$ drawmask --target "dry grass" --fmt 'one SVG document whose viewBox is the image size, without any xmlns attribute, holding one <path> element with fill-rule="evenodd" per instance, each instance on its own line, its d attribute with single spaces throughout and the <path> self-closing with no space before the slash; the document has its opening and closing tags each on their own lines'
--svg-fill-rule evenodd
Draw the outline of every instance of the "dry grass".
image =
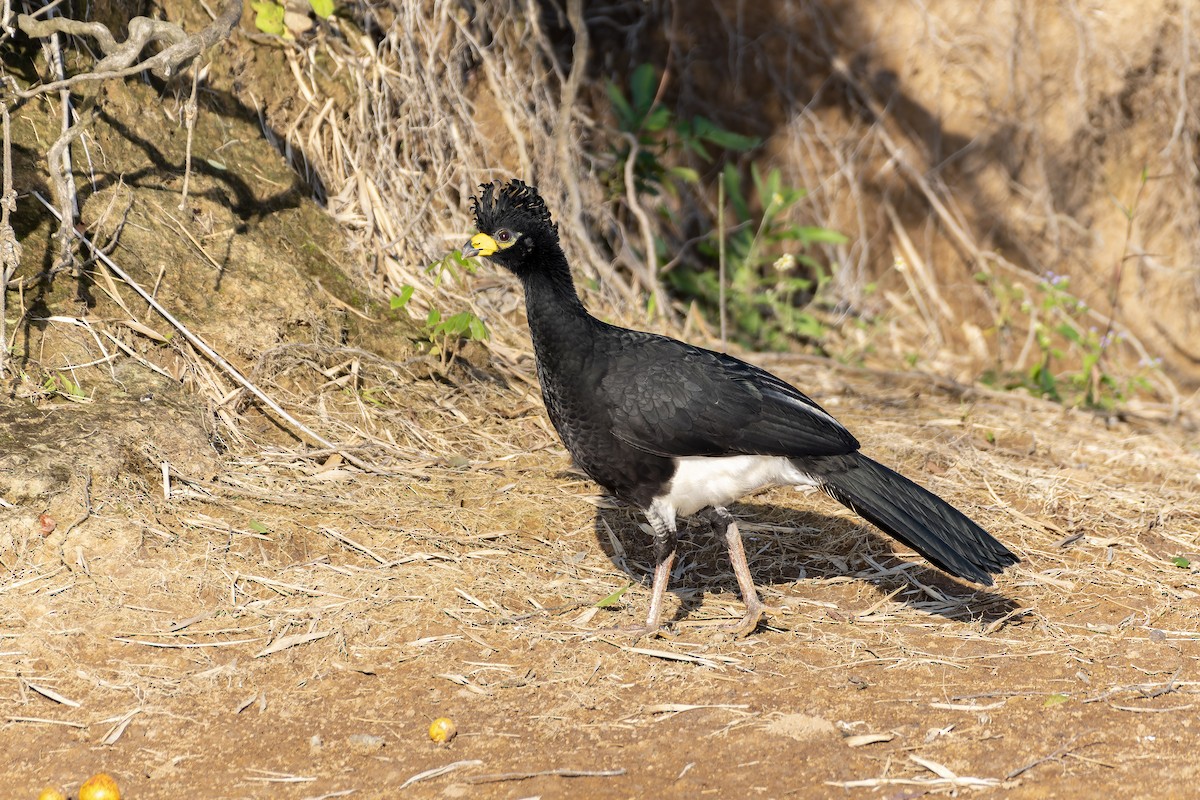
<svg viewBox="0 0 1200 800">
<path fill-rule="evenodd" d="M 652 3 L 628 15 L 617 7 L 533 15 L 518 3 L 489 3 L 468 20 L 453 3 L 435 1 L 362 10 L 355 20 L 376 44 L 367 50 L 353 37 L 325 37 L 288 59 L 303 103 L 297 112 L 267 110 L 286 147 L 322 182 L 332 213 L 360 236 L 368 284 L 384 295 L 417 285 L 413 311 L 469 308 L 486 319 L 501 342 L 521 346 L 523 334 L 511 314 L 512 288 L 504 279 L 432 291 L 425 267 L 459 245 L 471 229 L 466 200 L 480 182 L 517 175 L 539 184 L 560 221 L 567 253 L 582 277 L 598 281 L 591 304 L 620 319 L 639 320 L 640 297 L 657 287 L 641 244 L 649 233 L 686 252 L 692 236 L 716 227 L 714 171 L 696 159 L 705 181 L 679 198 L 609 197 L 602 181 L 623 134 L 615 129 L 595 78 L 618 79 L 643 60 L 666 65 L 661 99 L 684 118 L 700 110 L 735 130 L 766 134 L 765 163 L 783 168 L 787 182 L 811 190 L 799 213 L 807 221 L 848 233 L 850 242 L 819 254 L 836 266 L 834 292 L 855 314 L 889 320 L 865 347 L 853 330 L 831 330 L 828 348 L 855 354 L 876 350 L 881 366 L 918 353 L 923 367 L 970 382 L 986 368 L 1028 370 L 1035 311 L 1010 306 L 1013 294 L 1035 297 L 1034 287 L 1052 273 L 1067 274 L 1090 308 L 1077 324 L 1107 332 L 1104 367 L 1119 378 L 1145 370 L 1155 389 L 1143 412 L 1175 419 L 1194 399 L 1176 389 L 1174 375 L 1192 383 L 1185 338 L 1196 293 L 1185 268 L 1200 219 L 1173 199 L 1194 191 L 1187 65 L 1196 41 L 1189 13 L 1162 20 L 1166 59 L 1154 66 L 1154 78 L 1124 88 L 1139 106 L 1169 108 L 1170 131 L 1109 119 L 1120 80 L 1150 55 L 1142 40 L 1118 57 L 1103 43 L 1122 35 L 1121 18 L 1085 13 L 1074 4 L 1038 11 L 1039 24 L 1029 28 L 1015 9 L 978 11 L 980 18 L 941 4 L 910 4 L 898 10 L 904 33 L 887 34 L 888 20 L 844 17 L 809 2 L 787 2 L 727 20 L 719 3 L 683 14 L 672 2 Z M 1105 151 L 1076 139 L 1107 134 L 1125 142 L 1116 168 L 1069 193 L 1059 187 L 1064 174 L 1092 174 Z M 580 63 L 607 52 L 601 74 L 583 78 Z M 706 34 L 682 22 L 684 16 L 714 23 Z M 585 18 L 591 34 L 566 46 Z M 1169 370 L 1138 367 L 1163 356 Z M 962 64 L 961 52 L 979 53 L 979 63 Z M 663 207 L 681 224 L 645 211 Z M 927 88 L 928 72 L 939 73 L 939 87 Z M 888 90 L 889 69 L 903 80 Z M 856 57 L 868 45 L 872 61 Z"/>
<path fill-rule="evenodd" d="M 707 784 L 734 793 L 790 780 L 770 768 L 752 775 L 732 771 L 749 740 L 774 763 L 787 763 L 794 738 L 806 742 L 805 778 L 852 787 L 917 785 L 931 791 L 985 784 L 1019 792 L 1072 785 L 1089 787 L 1151 768 L 1176 788 L 1190 779 L 1173 771 L 1187 744 L 1168 732 L 1196 703 L 1195 569 L 1174 566 L 1173 557 L 1200 558 L 1199 444 L 1153 425 L 1141 430 L 1041 403 L 959 399 L 868 376 L 809 364 L 775 364 L 861 434 L 868 452 L 921 480 L 984 523 L 1025 559 L 989 593 L 966 588 L 915 562 L 847 512 L 819 498 L 778 489 L 737 506 L 753 571 L 773 614 L 757 635 L 730 642 L 712 631 L 742 613 L 735 583 L 716 540 L 701 521 L 687 538 L 667 610 L 678 626 L 666 639 L 637 643 L 601 630 L 640 618 L 647 600 L 648 546 L 632 513 L 614 507 L 574 474 L 533 406 L 498 424 L 524 389 L 464 390 L 444 382 L 424 386 L 425 435 L 468 448 L 469 464 L 426 463 L 418 481 L 389 478 L 267 455 L 229 459 L 212 481 L 171 470 L 170 496 L 151 473 L 95 487 L 87 524 L 8 554 L 0 601 L 16 699 L 8 734 L 41 743 L 72 729 L 95 755 L 34 759 L 38 775 L 55 776 L 105 766 L 148 797 L 178 791 L 301 779 L 326 791 L 370 791 L 410 779 L 477 787 L 530 779 L 552 793 L 568 773 L 590 775 L 589 794 L 627 793 L 630 776 L 671 796 L 676 774 L 690 762 Z M 467 733 L 448 753 L 419 745 L 429 718 L 449 713 Z M 435 427 L 439 413 L 479 432 L 468 441 Z M 351 754 L 375 751 L 354 736 L 378 737 L 399 763 Z M 51 512 L 66 520 L 83 498 L 68 492 Z M 193 748 L 146 746 L 147 736 L 191 739 Z M 635 585 L 612 607 L 595 605 L 631 582 Z M 204 720 L 204 730 L 185 735 L 184 717 Z M 358 777 L 348 778 L 335 766 L 349 757 Z M 678 742 L 668 751 L 656 743 L 665 730 Z M 591 729 L 601 736 L 585 747 L 578 736 Z M 135 781 L 135 763 L 157 778 Z M 1136 743 L 1122 732 L 1139 724 Z"/>
<path fill-rule="evenodd" d="M 625 299 L 644 289 L 635 219 L 605 203 L 587 147 L 560 146 L 607 135 L 585 103 L 558 104 L 572 72 L 544 26 L 517 27 L 525 9 L 490 3 L 469 21 L 451 3 L 399 4 L 371 51 L 337 38 L 282 53 L 302 100 L 278 132 L 321 178 L 333 215 L 357 231 L 358 277 L 378 296 L 418 284 L 417 306 L 470 307 L 488 320 L 494 339 L 435 357 L 421 353 L 371 304 L 291 268 L 297 229 L 342 260 L 310 216 L 235 214 L 220 173 L 196 176 L 192 217 L 182 225 L 162 212 L 161 186 L 117 187 L 84 217 L 98 228 L 122 230 L 112 257 L 164 304 L 197 311 L 191 325 L 260 391 L 335 448 L 315 447 L 264 410 L 225 370 L 175 335 L 119 282 L 96 272 L 101 313 L 55 312 L 31 337 L 17 403 L 0 414 L 5 466 L 0 494 L 0 689 L 9 700 L 0 751 L 22 754 L 0 770 L 7 785 L 76 780 L 103 766 L 139 795 L 380 796 L 397 786 L 483 797 L 579 792 L 591 796 L 749 796 L 788 787 L 904 788 L 947 794 L 978 786 L 1019 796 L 1096 795 L 1115 782 L 1142 796 L 1184 796 L 1200 777 L 1191 765 L 1198 643 L 1195 580 L 1200 548 L 1200 440 L 1184 424 L 1161 424 L 1195 398 L 1107 417 L 922 375 L 856 368 L 795 356 L 756 357 L 846 421 L 871 455 L 917 478 L 983 523 L 1025 560 L 988 592 L 957 584 L 909 557 L 839 506 L 786 490 L 765 491 L 736 507 L 754 574 L 774 614 L 755 636 L 728 642 L 712 629 L 741 615 L 735 583 L 718 544 L 697 521 L 672 582 L 673 634 L 637 643 L 602 631 L 642 616 L 650 554 L 637 519 L 572 470 L 542 411 L 514 286 L 496 275 L 434 289 L 423 268 L 470 233 L 464 199 L 479 181 L 516 173 L 536 175 L 559 211 L 574 264 L 601 283 L 588 300 L 618 319 L 641 317 Z M 895 216 L 889 235 L 863 236 L 843 254 L 846 298 L 894 245 L 913 268 L 909 293 L 882 294 L 896 312 L 878 340 L 931 353 L 927 363 L 952 374 L 959 363 L 938 302 L 958 297 L 931 245 L 963 213 L 947 204 L 927 230 L 887 197 Z M 862 232 L 877 222 L 866 182 L 881 158 L 905 173 L 904 127 L 878 120 L 837 126 L 814 104 L 786 129 L 812 154 L 803 164 L 836 163 L 836 178 L 798 171 L 822 223 Z M 197 147 L 218 128 L 228 167 L 270 198 L 287 181 L 260 150 L 241 155 L 233 144 L 254 134 L 201 114 Z M 440 714 L 453 714 L 463 732 L 448 750 L 426 744 L 424 730 Z M 977 240 L 973 256 L 1014 275 L 1038 273 L 1034 260 L 1004 264 Z M 49 374 L 70 375 L 85 397 L 44 389 Z M 936 180 L 918 189 L 930 206 L 954 193 Z M 111 164 L 129 155 L 102 134 L 94 144 Z M 403 340 L 385 354 L 346 334 Z M 476 136 L 482 118 L 512 140 Z M 624 22 L 618 32 L 636 42 L 644 29 Z M 320 87 L 350 87 L 331 104 Z"/>
</svg>

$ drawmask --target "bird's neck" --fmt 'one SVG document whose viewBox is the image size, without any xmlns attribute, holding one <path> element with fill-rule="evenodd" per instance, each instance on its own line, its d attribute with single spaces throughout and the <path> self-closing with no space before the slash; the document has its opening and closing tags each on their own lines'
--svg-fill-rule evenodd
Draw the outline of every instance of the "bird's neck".
<svg viewBox="0 0 1200 800">
<path fill-rule="evenodd" d="M 522 276 L 529 324 L 535 346 L 547 342 L 589 325 L 594 321 L 582 304 L 575 289 L 565 257 L 560 252 L 554 254 L 552 263 L 543 264 L 537 271 Z"/>
</svg>

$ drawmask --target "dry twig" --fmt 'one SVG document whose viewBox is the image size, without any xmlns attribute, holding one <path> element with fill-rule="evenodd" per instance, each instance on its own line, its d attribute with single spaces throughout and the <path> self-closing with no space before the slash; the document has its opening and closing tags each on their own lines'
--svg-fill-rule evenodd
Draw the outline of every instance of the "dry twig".
<svg viewBox="0 0 1200 800">
<path fill-rule="evenodd" d="M 230 0 L 210 25 L 195 34 L 189 34 L 175 23 L 141 16 L 132 18 L 128 24 L 128 39 L 119 43 L 105 25 L 97 22 L 87 22 L 61 17 L 42 20 L 26 14 L 18 15 L 18 25 L 25 34 L 33 38 L 41 38 L 60 33 L 90 37 L 106 56 L 95 64 L 92 71 L 15 92 L 20 97 L 27 98 L 71 87 L 80 83 L 102 81 L 126 77 L 148 71 L 165 80 L 171 77 L 210 47 L 227 38 L 241 17 L 243 0 Z M 150 43 L 166 43 L 165 48 L 141 61 L 136 60 Z"/>
</svg>

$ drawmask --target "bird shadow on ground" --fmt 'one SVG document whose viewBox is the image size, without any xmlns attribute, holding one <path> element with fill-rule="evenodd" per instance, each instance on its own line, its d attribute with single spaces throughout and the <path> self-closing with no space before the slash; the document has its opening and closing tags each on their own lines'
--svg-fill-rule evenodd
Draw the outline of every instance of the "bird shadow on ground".
<svg viewBox="0 0 1200 800">
<path fill-rule="evenodd" d="M 752 577 L 761 595 L 765 587 L 839 577 L 859 579 L 882 597 L 909 586 L 916 591 L 898 593 L 894 599 L 919 611 L 962 622 L 988 624 L 1012 614 L 1020 606 L 1013 598 L 959 581 L 919 561 L 908 561 L 894 554 L 892 539 L 867 523 L 769 503 L 734 503 L 730 508 L 741 530 Z M 726 594 L 741 612 L 741 597 L 720 530 L 715 528 L 705 512 L 680 520 L 678 552 L 669 588 L 681 604 L 666 625 L 688 621 L 701 606 L 706 593 Z M 601 548 L 614 564 L 649 591 L 654 561 L 651 535 L 640 526 L 645 520 L 636 508 L 623 506 L 597 509 L 593 531 Z M 938 601 L 922 588 L 929 587 L 946 598 Z M 768 607 L 779 598 L 764 597 Z M 893 569 L 897 562 L 908 565 L 902 570 Z M 647 610 L 637 604 L 638 617 Z"/>
</svg>

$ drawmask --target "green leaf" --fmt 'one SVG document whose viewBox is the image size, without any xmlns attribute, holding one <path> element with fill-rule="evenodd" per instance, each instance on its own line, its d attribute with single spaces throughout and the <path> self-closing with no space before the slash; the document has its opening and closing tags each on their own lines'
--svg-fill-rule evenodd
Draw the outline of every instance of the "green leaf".
<svg viewBox="0 0 1200 800">
<path fill-rule="evenodd" d="M 633 110 L 621 90 L 615 83 L 609 82 L 607 86 L 608 95 L 618 118 L 618 126 L 623 130 L 629 132 L 635 127 Z"/>
<path fill-rule="evenodd" d="M 322 19 L 328 19 L 333 16 L 335 8 L 333 0 L 309 0 L 309 5 L 317 16 Z"/>
<path fill-rule="evenodd" d="M 468 328 L 470 312 L 459 312 L 447 318 L 439 327 L 443 333 L 454 335 L 460 335 L 466 332 Z"/>
<path fill-rule="evenodd" d="M 779 197 L 778 203 L 784 202 L 784 194 L 781 190 L 782 185 L 784 185 L 784 176 L 781 175 L 778 169 L 772 169 L 767 175 L 767 195 L 765 199 L 771 204 L 776 204 L 776 197 Z M 791 196 L 791 192 L 786 193 Z"/>
<path fill-rule="evenodd" d="M 604 608 L 613 605 L 634 585 L 630 583 L 625 586 L 617 590 L 605 597 L 595 603 L 593 607 L 600 608 Z"/>
<path fill-rule="evenodd" d="M 685 182 L 695 184 L 699 182 L 700 177 L 698 172 L 692 168 L 684 167 L 672 167 L 668 169 L 668 174 Z"/>
<path fill-rule="evenodd" d="M 725 184 L 726 194 L 734 208 L 735 214 L 739 222 L 745 221 L 751 218 L 747 202 L 741 188 L 741 178 L 735 167 L 728 163 L 724 166 L 722 177 Z"/>
<path fill-rule="evenodd" d="M 449 271 L 453 276 L 453 270 L 449 258 L 445 258 L 431 267 L 435 270 L 434 279 L 434 288 L 439 288 L 444 280 Z"/>
<path fill-rule="evenodd" d="M 795 318 L 792 330 L 794 334 L 811 339 L 821 339 L 825 333 L 825 327 L 817 317 L 807 313 L 802 313 Z"/>
<path fill-rule="evenodd" d="M 479 262 L 473 258 L 469 259 L 464 257 L 461 250 L 455 250 L 451 255 L 460 267 L 469 274 L 475 275 L 479 267 Z"/>
<path fill-rule="evenodd" d="M 283 6 L 269 0 L 258 0 L 250 5 L 256 13 L 255 18 L 255 25 L 261 31 L 269 35 L 282 36 L 286 30 L 284 22 L 285 11 Z"/>
<path fill-rule="evenodd" d="M 694 137 L 685 137 L 684 141 L 687 147 L 693 152 L 707 162 L 711 162 L 712 158 L 707 149 L 705 148 L 700 140 Z"/>
<path fill-rule="evenodd" d="M 480 318 L 472 314 L 468 324 L 468 330 L 471 339 L 476 341 L 488 339 L 489 335 L 485 325 Z"/>
<path fill-rule="evenodd" d="M 698 116 L 693 119 L 692 125 L 695 136 L 703 139 L 719 147 L 736 152 L 743 152 L 758 146 L 761 142 L 760 138 L 741 135 L 724 129 L 705 117 Z"/>
<path fill-rule="evenodd" d="M 1191 564 L 1190 560 L 1182 556 L 1177 556 L 1171 559 L 1171 561 L 1175 566 L 1182 568 L 1189 568 Z"/>
<path fill-rule="evenodd" d="M 741 135 L 722 129 L 718 129 L 705 136 L 708 140 L 717 145 L 736 152 L 744 152 L 759 146 L 762 140 L 756 137 Z"/>
<path fill-rule="evenodd" d="M 483 321 L 471 311 L 463 311 L 444 318 L 435 310 L 431 310 L 426 323 L 426 328 L 431 342 L 438 337 L 465 337 L 471 340 L 481 340 L 489 338 L 489 334 Z"/>
<path fill-rule="evenodd" d="M 398 295 L 393 296 L 390 300 L 390 306 L 391 310 L 396 310 L 403 309 L 407 304 L 413 295 L 414 291 L 414 287 L 409 285 L 402 286 Z"/>
<path fill-rule="evenodd" d="M 634 72 L 631 78 L 631 91 L 633 108 L 639 117 L 645 117 L 651 109 L 657 91 L 658 81 L 656 71 L 653 65 L 647 63 L 639 66 Z"/>
<path fill-rule="evenodd" d="M 265 525 L 257 521 L 251 520 L 247 526 L 253 531 L 257 533 L 264 534 L 269 533 L 270 529 Z"/>
<path fill-rule="evenodd" d="M 781 182 L 781 174 L 778 168 L 774 168 L 769 171 L 765 180 L 763 178 L 756 162 L 751 164 L 751 173 L 760 202 L 765 207 L 775 205 Z"/>
<path fill-rule="evenodd" d="M 839 232 L 825 228 L 816 226 L 802 226 L 797 229 L 800 239 L 807 243 L 845 244 L 849 241 L 848 237 Z"/>
<path fill-rule="evenodd" d="M 789 207 L 793 205 L 800 200 L 807 196 L 807 191 L 800 188 L 781 188 L 780 192 L 783 199 L 784 206 Z"/>
<path fill-rule="evenodd" d="M 813 288 L 813 281 L 803 277 L 786 278 L 782 283 L 787 290 L 792 293 L 801 292 L 807 292 Z"/>
<path fill-rule="evenodd" d="M 1066 339 L 1074 343 L 1079 344 L 1083 341 L 1080 334 L 1075 327 L 1068 323 L 1063 323 L 1057 327 L 1058 333 Z"/>
<path fill-rule="evenodd" d="M 1070 699 L 1067 695 L 1057 693 L 1049 696 L 1043 703 L 1043 707 L 1051 707 L 1065 703 Z"/>
<path fill-rule="evenodd" d="M 641 126 L 643 130 L 651 132 L 659 132 L 666 129 L 670 125 L 672 115 L 670 110 L 664 106 L 659 105 L 655 107 L 645 118 Z"/>
</svg>

